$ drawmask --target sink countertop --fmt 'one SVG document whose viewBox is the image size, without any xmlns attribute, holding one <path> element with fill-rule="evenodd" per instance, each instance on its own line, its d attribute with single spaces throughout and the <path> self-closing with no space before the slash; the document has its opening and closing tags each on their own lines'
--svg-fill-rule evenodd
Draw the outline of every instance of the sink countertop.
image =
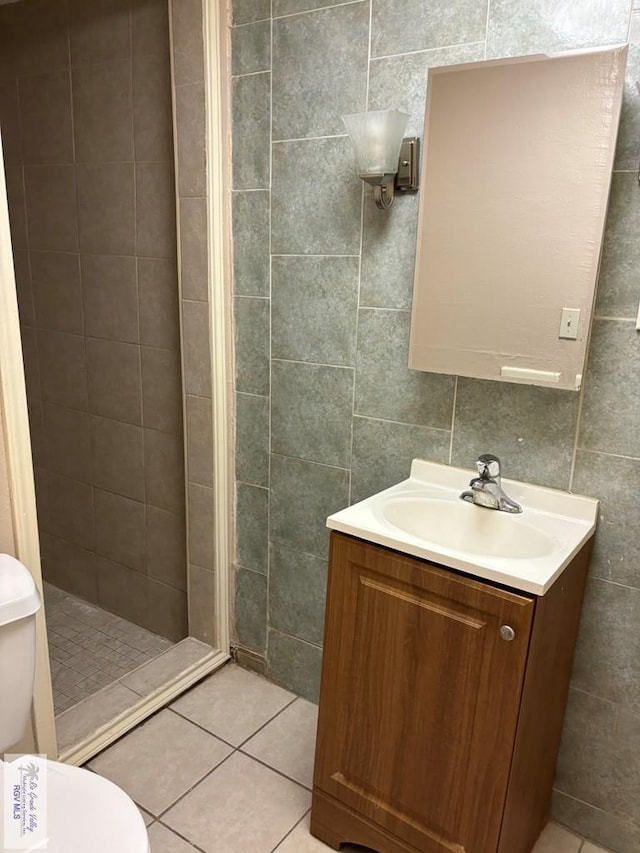
<svg viewBox="0 0 640 853">
<path fill-rule="evenodd" d="M 502 478 L 505 492 L 523 507 L 522 513 L 512 514 L 484 508 L 460 501 L 460 493 L 468 488 L 470 480 L 478 473 L 474 471 L 415 459 L 412 464 L 410 477 L 394 486 L 329 516 L 327 526 L 332 529 L 417 557 L 459 570 L 477 578 L 492 581 L 535 595 L 544 595 L 596 528 L 599 503 L 596 499 Z M 430 502 L 438 502 L 440 511 L 450 501 L 456 516 L 461 512 L 459 505 L 467 507 L 467 512 L 484 514 L 469 517 L 475 526 L 494 525 L 497 519 L 492 519 L 485 514 L 505 516 L 499 520 L 498 531 L 513 526 L 511 538 L 517 540 L 519 530 L 525 542 L 527 532 L 534 530 L 537 538 L 545 542 L 544 552 L 532 555 L 504 556 L 494 553 L 483 553 L 482 545 L 477 541 L 472 549 L 439 543 L 406 531 L 392 523 L 385 516 L 385 508 L 404 500 L 415 502 L 424 500 L 426 512 Z"/>
</svg>

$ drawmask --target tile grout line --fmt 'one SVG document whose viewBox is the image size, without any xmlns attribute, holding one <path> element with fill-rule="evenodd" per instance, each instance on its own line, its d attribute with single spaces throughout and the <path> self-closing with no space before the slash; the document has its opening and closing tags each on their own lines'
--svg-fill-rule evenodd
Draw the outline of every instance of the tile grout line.
<svg viewBox="0 0 640 853">
<path fill-rule="evenodd" d="M 312 788 L 297 780 L 289 776 L 283 771 L 269 764 L 264 760 L 257 756 L 247 752 L 240 748 L 239 748 L 234 751 L 236 752 L 253 761 L 254 761 L 274 773 L 310 793 L 312 792 Z"/>
<path fill-rule="evenodd" d="M 615 322 L 636 323 L 637 319 L 636 317 L 615 316 L 601 315 L 594 313 L 593 320 Z"/>
<path fill-rule="evenodd" d="M 357 288 L 354 350 L 352 372 L 352 390 L 350 428 L 349 463 L 348 470 L 347 504 L 351 506 L 353 498 L 353 464 L 355 421 L 357 398 L 357 370 L 362 280 L 365 206 L 366 202 L 364 185 L 361 181 L 360 219 Z M 369 0 L 368 32 L 365 95 L 364 102 L 365 112 L 368 108 L 370 85 L 371 48 L 372 38 L 372 2 Z"/>
<path fill-rule="evenodd" d="M 289 830 L 278 842 L 274 848 L 269 853 L 277 853 L 277 851 L 281 846 L 287 838 L 289 838 L 294 831 L 305 819 L 311 812 L 311 807 L 304 812 L 302 816 Z"/>
<path fill-rule="evenodd" d="M 163 822 L 160 818 L 154 818 L 148 829 L 154 824 L 158 824 L 174 835 L 188 844 L 199 853 L 206 853 L 208 852 L 183 835 L 177 830 Z"/>
<path fill-rule="evenodd" d="M 274 544 L 279 545 L 297 554 L 313 557 L 326 562 L 326 555 L 319 555 L 309 551 L 306 551 L 302 549 L 280 541 L 275 539 Z M 278 631 L 278 633 L 285 633 L 277 629 L 273 629 Z M 246 569 L 249 571 L 256 571 L 251 569 Z M 301 642 L 307 642 L 309 641 L 303 640 Z M 310 643 L 311 646 L 316 644 Z M 289 637 L 293 635 L 285 635 Z"/>
<path fill-rule="evenodd" d="M 260 187 L 252 188 L 248 187 L 246 188 L 231 188 L 230 192 L 233 195 L 239 195 L 243 193 L 266 193 L 270 192 L 269 187 Z"/>
<path fill-rule="evenodd" d="M 452 415 L 450 427 L 449 457 L 448 464 L 452 465 L 453 452 L 454 434 L 456 412 L 458 388 L 458 383 L 459 377 L 456 375 L 454 385 Z"/>
<path fill-rule="evenodd" d="M 300 644 L 308 646 L 322 651 L 322 647 L 319 643 L 315 643 L 306 639 L 297 636 L 291 633 L 278 628 L 279 629 L 274 628 L 273 630 L 279 634 L 290 639 L 296 640 Z M 310 556 L 318 556 L 313 554 Z M 298 698 L 304 698 L 303 696 Z M 311 701 L 310 699 L 305 701 Z M 298 552 L 301 553 L 306 553 L 304 552 Z"/>
<path fill-rule="evenodd" d="M 155 819 L 161 822 L 163 817 L 234 755 L 239 752 L 246 757 L 256 761 L 281 776 L 308 791 L 309 789 L 272 767 L 242 751 L 240 747 L 246 743 L 295 702 L 299 697 L 295 696 L 291 701 L 268 721 L 242 742 L 240 746 L 236 747 L 197 723 L 185 717 L 170 706 L 160 709 L 156 716 L 164 710 L 170 711 L 196 728 L 215 738 L 231 748 L 231 752 L 207 772 L 169 805 L 157 815 L 153 815 Z M 139 807 L 149 811 L 143 804 L 136 802 Z"/>
<path fill-rule="evenodd" d="M 134 423 L 105 415 L 96 413 L 87 409 L 81 409 L 55 401 L 45 400 L 39 400 L 45 405 L 82 415 L 86 415 L 90 418 L 95 418 L 136 428 L 141 430 L 145 430 L 175 437 L 179 437 L 177 433 L 158 429 L 154 427 L 145 427 L 140 423 Z M 75 480 L 78 482 L 88 482 L 63 474 L 59 474 L 59 476 L 65 476 L 69 479 Z M 188 396 L 192 396 L 202 400 L 209 400 L 212 398 L 189 394 Z M 58 472 L 52 469 L 46 469 L 51 471 L 56 475 Z M 138 501 L 143 502 L 136 498 L 130 498 Z M 108 491 L 108 489 L 103 490 Z"/>
<path fill-rule="evenodd" d="M 361 308 L 363 310 L 370 311 L 383 312 L 402 313 L 411 316 L 411 309 L 407 308 L 402 308 L 382 306 L 372 306 L 362 305 Z"/>
<path fill-rule="evenodd" d="M 265 23 L 270 20 L 270 17 L 266 17 L 250 21 L 246 21 L 239 23 L 231 23 L 230 27 L 232 30 L 250 26 L 261 23 Z"/>
<path fill-rule="evenodd" d="M 140 809 L 145 809 L 153 819 L 152 823 L 159 823 L 166 829 L 193 846 L 197 851 L 207 852 L 164 820 L 168 813 L 185 799 L 223 765 L 229 761 L 234 755 L 239 754 L 261 766 L 307 792 L 311 794 L 311 789 L 257 758 L 242 751 L 238 748 L 233 750 L 221 761 L 157 816 L 153 815 L 146 807 L 135 801 L 136 806 Z M 310 812 L 310 807 L 287 833 L 278 842 L 278 847 L 284 840 Z"/>
<path fill-rule="evenodd" d="M 235 564 L 237 568 L 242 568 L 245 572 L 249 572 L 254 575 L 256 575 L 263 578 L 267 578 L 267 572 L 262 572 L 253 568 L 246 566 L 236 558 Z M 247 484 L 237 481 L 239 485 L 247 485 L 251 486 L 253 484 Z M 268 491 L 266 488 L 262 490 Z"/>
<path fill-rule="evenodd" d="M 171 711 L 204 732 L 218 739 L 236 751 L 240 750 L 245 744 L 272 722 L 285 710 L 295 703 L 299 697 L 293 694 L 293 698 L 289 701 L 271 717 L 237 745 L 233 744 L 196 721 L 186 716 L 177 709 L 172 706 L 174 705 L 165 706 L 165 709 Z"/>
<path fill-rule="evenodd" d="M 154 815 L 146 806 L 134 799 L 135 804 L 146 811 L 153 816 L 155 820 L 161 822 L 168 812 L 185 799 L 190 793 L 210 776 L 233 756 L 237 750 L 233 750 L 195 782 L 185 791 L 165 808 L 161 810 L 158 815 Z M 146 722 L 159 714 L 163 709 L 161 709 L 150 718 L 147 718 Z M 167 826 L 172 832 L 176 832 L 171 827 Z"/>
<path fill-rule="evenodd" d="M 252 77 L 258 76 L 263 74 L 272 73 L 272 68 L 267 68 L 256 71 L 237 74 L 231 74 L 231 80 L 237 80 Z"/>
<path fill-rule="evenodd" d="M 272 20 L 280 20 L 288 18 L 297 17 L 325 11 L 343 7 L 343 6 L 356 5 L 364 0 L 345 0 L 345 2 L 338 2 L 328 6 L 325 6 L 277 15 Z"/>
<path fill-rule="evenodd" d="M 265 672 L 269 669 L 270 590 L 271 556 L 270 538 L 271 534 L 271 505 L 272 459 L 271 453 L 273 437 L 273 361 L 272 357 L 273 343 L 273 260 L 272 256 L 273 236 L 273 170 L 274 166 L 273 147 L 273 109 L 274 47 L 273 0 L 270 0 L 269 8 L 270 18 L 269 32 L 270 46 L 270 60 L 271 70 L 269 84 L 269 208 L 268 241 L 268 272 L 269 314 L 268 345 L 269 377 L 267 455 L 267 485 L 266 538 L 266 573 L 264 641 L 264 650 Z"/>
<path fill-rule="evenodd" d="M 138 341 L 141 341 L 139 264 L 138 259 L 139 244 L 138 221 L 138 172 L 135 111 L 134 59 L 133 12 L 129 8 L 129 57 L 131 108 L 131 125 L 133 156 L 133 197 L 135 264 L 136 320 Z M 141 454 L 143 471 L 142 486 L 142 502 L 143 508 L 142 515 L 145 534 L 144 539 L 144 573 L 145 577 L 144 594 L 144 622 L 149 622 L 149 574 L 149 552 L 147 540 L 148 521 L 147 482 L 147 467 L 146 460 L 147 448 L 145 415 L 143 373 L 143 350 L 141 342 L 137 346 L 137 364 L 140 390 L 139 397 L 141 428 Z"/>
<path fill-rule="evenodd" d="M 576 418 L 574 437 L 569 474 L 568 491 L 572 491 L 579 448 L 580 438 L 582 423 L 582 418 L 585 390 L 585 383 L 582 381 L 579 394 Z"/>
<path fill-rule="evenodd" d="M 476 40 L 478 41 L 463 42 L 444 45 L 435 47 L 423 48 L 414 50 L 388 54 L 383 54 L 371 57 L 371 61 L 375 62 L 424 54 L 434 53 L 445 50 L 452 50 L 456 48 L 476 46 L 485 44 L 485 40 Z"/>
<path fill-rule="evenodd" d="M 485 61 L 487 60 L 489 37 L 490 22 L 491 8 L 491 0 L 487 0 L 487 14 L 485 31 L 484 48 L 484 57 Z"/>
<path fill-rule="evenodd" d="M 348 138 L 348 133 L 339 133 L 337 134 L 330 134 L 306 137 L 302 137 L 281 139 L 272 139 L 272 145 L 276 145 L 293 143 L 315 141 L 320 141 L 332 139 L 344 139 Z"/>
<path fill-rule="evenodd" d="M 288 456 L 284 454 L 280 453 L 273 452 L 271 455 L 285 460 L 302 461 L 312 465 L 332 470 L 344 472 L 349 470 L 348 469 L 335 465 L 330 465 L 326 463 L 322 463 L 309 460 L 303 460 L 298 457 Z"/>
<path fill-rule="evenodd" d="M 86 340 L 128 346 L 137 346 L 141 349 L 147 349 L 175 354 L 177 353 L 177 349 L 150 344 L 141 344 L 135 341 L 88 335 L 47 326 L 31 326 L 24 323 L 24 328 L 31 328 L 35 332 L 45 332 L 49 334 L 56 334 L 76 338 L 85 338 Z M 76 409 L 76 411 L 90 411 L 88 410 Z M 38 398 L 43 402 L 49 402 L 49 401 Z M 254 299 L 260 297 L 250 297 Z M 196 303 L 200 305 L 206 303 Z"/>
<path fill-rule="evenodd" d="M 64 249 L 30 249 L 33 254 L 42 255 L 85 256 L 99 258 L 129 258 L 134 259 L 167 261 L 173 262 L 177 260 L 176 255 L 141 255 L 134 253 L 101 251 L 103 252 L 87 251 L 71 251 Z M 96 165 L 123 165 L 120 162 L 110 163 L 106 161 L 101 161 Z M 147 161 L 152 165 L 167 165 L 162 161 Z M 267 190 L 236 190 L 235 193 L 265 191 Z M 189 199 L 194 201 L 207 200 L 199 197 L 189 197 Z M 92 165 L 90 164 L 78 163 L 80 164 L 59 164 L 62 165 Z M 148 164 L 144 161 L 136 161 L 141 165 Z M 124 165 L 134 165 L 132 162 L 126 162 Z"/>
<path fill-rule="evenodd" d="M 261 732 L 272 722 L 281 715 L 284 711 L 293 706 L 293 705 L 300 697 L 294 694 L 294 697 L 282 708 L 267 721 L 258 728 L 235 748 L 239 750 L 244 746 L 254 737 Z"/>
<path fill-rule="evenodd" d="M 623 589 L 630 590 L 636 592 L 640 591 L 640 587 L 634 586 L 627 583 L 626 584 L 611 578 L 604 578 L 593 574 L 593 580 L 597 580 L 601 583 L 605 583 Z M 581 692 L 587 693 L 589 691 L 582 690 Z M 601 701 L 611 701 L 608 699 L 604 699 Z M 603 697 L 595 697 L 601 699 Z M 594 694 L 588 694 L 591 695 L 596 695 Z"/>
<path fill-rule="evenodd" d="M 271 257 L 278 258 L 355 258 L 359 258 L 361 254 L 340 254 L 318 253 L 309 253 L 305 254 L 301 253 L 273 253 Z"/>
<path fill-rule="evenodd" d="M 120 165 L 134 165 L 135 162 L 146 165 L 170 165 L 171 161 L 163 159 L 151 159 L 137 160 L 117 159 L 111 160 L 105 159 L 93 161 L 87 160 L 51 162 L 43 163 L 30 162 L 24 163 L 24 167 L 30 169 L 50 169 L 53 167 L 76 166 L 97 166 Z M 51 252 L 57 254 L 76 254 L 68 250 L 48 249 L 38 249 L 37 252 Z M 200 196 L 193 196 L 192 198 L 203 198 Z M 93 252 L 88 254 L 101 254 Z M 630 172 L 633 170 L 626 170 Z"/>
<path fill-rule="evenodd" d="M 237 394 L 241 396 L 254 398 L 256 399 L 265 400 L 270 399 L 268 395 L 257 394 L 253 392 L 241 391 L 236 391 L 236 395 Z"/>
<path fill-rule="evenodd" d="M 269 719 L 255 730 L 252 734 L 245 738 L 235 749 L 240 749 L 254 737 L 264 729 L 285 711 L 293 705 L 300 697 L 294 695 L 293 699 L 289 702 Z"/>
<path fill-rule="evenodd" d="M 238 294 L 234 294 L 234 299 L 241 300 L 259 300 L 263 302 L 266 302 L 270 300 L 270 296 L 254 295 Z"/>
<path fill-rule="evenodd" d="M 355 367 L 350 365 L 329 364 L 325 363 L 308 361 L 303 361 L 295 359 L 290 359 L 279 357 L 272 357 L 271 360 L 278 363 L 304 365 L 312 367 L 335 368 L 333 369 L 355 372 Z"/>
<path fill-rule="evenodd" d="M 626 455 L 624 454 L 613 453 L 606 451 L 599 450 L 587 448 L 588 447 L 579 446 L 579 451 L 604 456 L 622 459 L 626 459 L 632 461 L 640 461 L 640 457 Z"/>
</svg>

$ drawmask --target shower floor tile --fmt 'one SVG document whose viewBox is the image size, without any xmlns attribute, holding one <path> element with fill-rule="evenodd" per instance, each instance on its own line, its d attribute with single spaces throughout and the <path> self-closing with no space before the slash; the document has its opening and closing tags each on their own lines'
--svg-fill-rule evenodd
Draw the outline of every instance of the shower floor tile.
<svg viewBox="0 0 640 853">
<path fill-rule="evenodd" d="M 55 714 L 59 714 L 172 647 L 172 642 L 57 588 L 45 582 L 45 603 Z"/>
</svg>

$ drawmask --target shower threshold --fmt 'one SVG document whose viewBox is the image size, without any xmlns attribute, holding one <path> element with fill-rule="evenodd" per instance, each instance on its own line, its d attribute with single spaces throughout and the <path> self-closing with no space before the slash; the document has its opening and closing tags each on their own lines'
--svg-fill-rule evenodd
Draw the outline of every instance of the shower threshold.
<svg viewBox="0 0 640 853">
<path fill-rule="evenodd" d="M 177 697 L 194 684 L 229 660 L 230 655 L 190 637 L 180 641 L 149 662 L 142 665 L 125 676 L 90 696 L 56 717 L 59 760 L 76 765 L 84 763 L 126 732 Z"/>
<path fill-rule="evenodd" d="M 227 661 L 230 655 L 192 637 L 174 643 L 46 584 L 47 604 L 52 604 L 48 627 L 55 704 L 61 709 L 70 700 L 80 700 L 55 715 L 59 760 L 71 764 L 80 765 Z M 64 656 L 60 637 L 75 631 L 67 640 L 70 646 L 84 644 L 84 655 Z M 79 681 L 84 665 L 94 665 L 93 675 L 86 675 L 87 681 Z M 100 643 L 109 649 L 100 656 Z M 75 690 L 68 685 L 75 680 Z"/>
</svg>

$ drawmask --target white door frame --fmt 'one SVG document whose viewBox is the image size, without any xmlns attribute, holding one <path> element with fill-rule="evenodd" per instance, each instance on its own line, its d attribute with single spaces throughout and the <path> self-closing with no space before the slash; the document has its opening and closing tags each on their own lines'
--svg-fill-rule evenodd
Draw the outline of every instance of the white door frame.
<svg viewBox="0 0 640 853">
<path fill-rule="evenodd" d="M 231 220 L 229 102 L 230 73 L 226 0 L 203 0 L 204 32 L 208 228 L 210 326 L 212 377 L 213 434 L 214 568 L 216 582 L 216 634 L 218 651 L 229 654 L 231 639 L 231 608 L 230 585 L 233 554 L 233 472 L 231 462 L 233 458 L 233 362 L 231 302 Z"/>
<path fill-rule="evenodd" d="M 231 268 L 229 150 L 229 78 L 226 0 L 203 0 L 206 104 L 209 273 L 209 296 L 211 313 L 214 468 L 213 474 L 215 547 L 214 564 L 216 583 L 216 648 L 208 667 L 212 671 L 228 658 L 231 638 L 229 589 L 233 536 L 233 486 L 231 465 L 233 446 L 232 413 L 233 390 L 230 282 Z M 16 555 L 29 569 L 42 596 L 42 579 L 32 457 L 25 382 L 4 170 L 0 168 L 0 412 L 4 427 Z M 37 616 L 37 658 L 32 715 L 35 751 L 57 756 L 55 724 L 44 607 Z M 2 151 L 0 143 L 0 167 L 2 163 Z"/>
<path fill-rule="evenodd" d="M 0 416 L 3 420 L 5 446 L 0 452 L 6 452 L 8 482 L 11 502 L 15 555 L 31 572 L 43 601 L 43 593 L 32 456 L 22 351 L 4 169 L 0 168 Z M 55 724 L 44 607 L 38 611 L 36 619 L 36 668 L 32 714 L 33 742 L 31 749 L 52 756 L 57 755 Z M 3 162 L 0 142 L 0 167 Z"/>
</svg>

